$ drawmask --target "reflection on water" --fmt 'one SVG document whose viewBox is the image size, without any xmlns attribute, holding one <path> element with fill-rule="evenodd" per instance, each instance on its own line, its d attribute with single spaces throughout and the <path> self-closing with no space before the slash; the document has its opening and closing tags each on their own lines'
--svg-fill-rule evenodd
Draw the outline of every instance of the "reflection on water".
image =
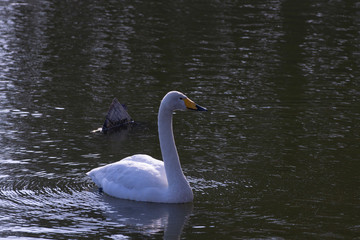
<svg viewBox="0 0 360 240">
<path fill-rule="evenodd" d="M 192 203 L 186 204 L 165 204 L 147 203 L 124 200 L 121 200 L 107 196 L 105 196 L 104 200 L 111 208 L 106 211 L 105 215 L 113 221 L 118 222 L 124 226 L 132 228 L 131 232 L 138 232 L 147 236 L 151 236 L 160 232 L 164 231 L 163 235 L 165 239 L 179 239 L 186 220 L 190 216 L 193 207 Z"/>
<path fill-rule="evenodd" d="M 351 1 L 295 1 L 283 0 L 242 2 L 222 1 L 189 2 L 143 1 L 39 1 L 23 2 L 2 0 L 0 7 L 0 237 L 10 237 L 67 239 L 72 238 L 161 238 L 168 235 L 189 239 L 231 238 L 295 238 L 350 239 L 359 236 L 359 170 L 360 70 L 359 4 Z M 193 205 L 168 206 L 122 201 L 92 192 L 93 186 L 84 174 L 89 170 L 136 153 L 145 153 L 160 159 L 156 121 L 158 104 L 168 90 L 179 90 L 210 110 L 207 114 L 176 113 L 174 117 L 174 131 L 183 169 L 194 191 L 195 199 Z M 92 130 L 100 127 L 113 96 L 128 106 L 130 115 L 144 125 L 113 135 L 92 134 Z"/>
<path fill-rule="evenodd" d="M 85 178 L 79 179 L 56 180 L 55 187 L 53 181 L 46 178 L 29 177 L 23 178 L 18 182 L 2 181 L 7 186 L 2 186 L 0 203 L 2 210 L 1 222 L 6 223 L 0 227 L 3 236 L 29 236 L 36 233 L 39 237 L 58 238 L 60 233 L 62 237 L 73 236 L 95 237 L 98 233 L 104 231 L 105 237 L 116 238 L 129 238 L 126 236 L 163 236 L 167 239 L 179 239 L 185 223 L 192 211 L 193 204 L 164 204 L 146 203 L 116 199 L 105 195 L 103 196 L 83 189 L 89 189 L 88 182 Z M 3 179 L 11 176 L 2 176 Z M 110 233 L 105 231 L 113 229 Z M 59 230 L 58 226 L 63 226 Z M 12 216 L 16 216 L 15 220 Z"/>
</svg>

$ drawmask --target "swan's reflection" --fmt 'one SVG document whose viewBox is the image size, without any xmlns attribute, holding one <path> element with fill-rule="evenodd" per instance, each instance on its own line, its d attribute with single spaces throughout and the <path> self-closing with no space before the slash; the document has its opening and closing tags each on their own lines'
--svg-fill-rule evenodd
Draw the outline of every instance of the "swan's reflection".
<svg viewBox="0 0 360 240">
<path fill-rule="evenodd" d="M 135 231 L 140 231 L 145 234 L 149 235 L 164 231 L 164 239 L 179 239 L 186 221 L 192 212 L 193 207 L 193 203 L 179 204 L 171 204 L 155 203 L 141 202 L 119 199 L 103 194 L 103 200 L 109 205 L 109 209 L 104 214 L 113 221 L 118 222 L 125 226 L 131 227 Z"/>
</svg>

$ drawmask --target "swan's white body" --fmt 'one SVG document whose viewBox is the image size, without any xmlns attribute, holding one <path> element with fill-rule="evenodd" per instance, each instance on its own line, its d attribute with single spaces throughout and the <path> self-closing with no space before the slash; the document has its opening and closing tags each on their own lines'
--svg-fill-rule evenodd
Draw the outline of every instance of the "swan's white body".
<svg viewBox="0 0 360 240">
<path fill-rule="evenodd" d="M 172 91 L 165 95 L 160 105 L 158 116 L 158 127 L 160 144 L 163 160 L 161 161 L 144 154 L 139 154 L 128 157 L 114 163 L 94 169 L 87 173 L 92 179 L 98 187 L 102 188 L 105 193 L 118 198 L 140 201 L 171 203 L 178 203 L 191 202 L 193 199 L 193 194 L 191 188 L 182 171 L 174 139 L 172 127 L 172 114 L 174 110 L 190 109 L 204 111 L 205 109 L 197 105 L 180 92 Z"/>
</svg>

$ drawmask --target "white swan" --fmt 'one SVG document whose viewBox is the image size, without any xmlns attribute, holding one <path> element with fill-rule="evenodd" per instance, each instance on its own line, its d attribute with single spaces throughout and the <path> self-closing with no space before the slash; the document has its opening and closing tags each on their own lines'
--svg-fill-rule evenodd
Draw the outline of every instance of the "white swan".
<svg viewBox="0 0 360 240">
<path fill-rule="evenodd" d="M 119 161 L 102 167 L 95 168 L 87 173 L 95 183 L 99 187 L 106 193 L 114 197 L 139 201 L 173 203 L 178 203 L 191 202 L 193 199 L 193 194 L 191 188 L 182 171 L 174 139 L 172 127 L 172 119 L 173 111 L 189 109 L 200 111 L 206 111 L 206 109 L 196 104 L 180 92 L 172 91 L 165 95 L 161 102 L 158 115 L 158 128 L 160 144 L 163 161 L 157 160 L 147 155 L 141 154 L 130 156 Z"/>
</svg>

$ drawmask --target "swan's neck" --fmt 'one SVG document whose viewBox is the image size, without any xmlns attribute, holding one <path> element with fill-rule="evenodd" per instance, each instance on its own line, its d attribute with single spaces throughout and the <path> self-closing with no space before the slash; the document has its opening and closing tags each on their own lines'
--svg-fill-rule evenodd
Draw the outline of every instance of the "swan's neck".
<svg viewBox="0 0 360 240">
<path fill-rule="evenodd" d="M 162 156 L 164 163 L 167 178 L 168 182 L 169 188 L 183 187 L 183 184 L 189 185 L 182 171 L 180 163 L 179 158 L 175 144 L 172 125 L 172 112 L 161 105 L 159 110 L 158 119 L 158 123 L 159 137 Z"/>
</svg>

